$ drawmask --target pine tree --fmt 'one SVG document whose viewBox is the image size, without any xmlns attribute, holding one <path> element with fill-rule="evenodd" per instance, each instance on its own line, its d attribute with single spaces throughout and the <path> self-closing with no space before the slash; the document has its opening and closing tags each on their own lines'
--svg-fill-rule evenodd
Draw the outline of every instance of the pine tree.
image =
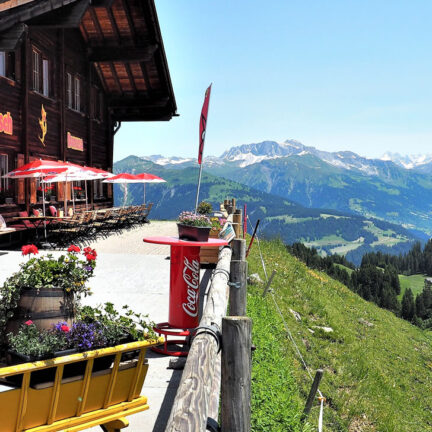
<svg viewBox="0 0 432 432">
<path fill-rule="evenodd" d="M 407 319 L 405 320 L 411 321 L 413 318 L 415 314 L 415 306 L 414 297 L 412 292 L 410 288 L 408 288 L 405 292 L 402 299 L 402 305 L 401 314 L 402 318 Z"/>
</svg>

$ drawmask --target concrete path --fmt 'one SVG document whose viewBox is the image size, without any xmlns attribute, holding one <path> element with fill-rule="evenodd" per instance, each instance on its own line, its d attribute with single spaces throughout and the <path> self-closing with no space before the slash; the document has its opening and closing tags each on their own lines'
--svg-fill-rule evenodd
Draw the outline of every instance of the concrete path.
<svg viewBox="0 0 432 432">
<path fill-rule="evenodd" d="M 144 236 L 159 235 L 173 235 L 177 233 L 175 222 L 152 222 L 137 229 L 124 232 L 120 235 L 114 235 L 96 242 L 91 245 L 99 253 L 94 277 L 89 282 L 94 294 L 82 302 L 93 306 L 109 301 L 120 307 L 126 304 L 138 312 L 149 314 L 149 318 L 155 322 L 168 321 L 169 269 L 169 246 L 145 244 L 142 240 Z M 149 410 L 129 417 L 130 425 L 127 430 L 131 432 L 164 432 L 171 407 L 181 375 L 181 371 L 174 371 L 167 368 L 171 357 L 149 352 L 149 371 L 141 394 L 148 396 Z M 13 251 L 0 256 L 0 284 L 18 268 L 20 263 L 27 259 L 18 252 Z M 56 256 L 62 252 L 53 252 Z M 100 428 L 93 428 L 96 432 Z"/>
</svg>

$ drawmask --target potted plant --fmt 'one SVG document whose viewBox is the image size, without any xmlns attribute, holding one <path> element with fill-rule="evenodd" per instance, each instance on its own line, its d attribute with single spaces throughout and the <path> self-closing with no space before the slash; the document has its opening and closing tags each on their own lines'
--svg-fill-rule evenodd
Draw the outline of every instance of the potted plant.
<svg viewBox="0 0 432 432">
<path fill-rule="evenodd" d="M 204 242 L 208 241 L 209 235 L 211 228 L 211 224 L 210 220 L 207 216 L 198 214 L 191 212 L 184 211 L 179 215 L 177 224 L 178 228 L 179 238 L 183 240 L 198 241 Z"/>
<path fill-rule="evenodd" d="M 85 285 L 89 278 L 93 276 L 97 255 L 96 251 L 90 248 L 85 248 L 82 252 L 78 246 L 71 245 L 65 255 L 55 258 L 50 254 L 36 258 L 32 257 L 26 262 L 20 265 L 20 270 L 7 279 L 0 288 L 0 296 L 3 300 L 0 304 L 0 333 L 3 337 L 7 331 L 17 332 L 21 324 L 31 319 L 37 327 L 50 329 L 52 322 L 63 319 L 70 322 L 76 313 L 81 298 L 90 294 L 90 289 Z M 22 255 L 37 255 L 39 251 L 35 245 L 24 245 L 22 249 Z M 53 310 L 58 311 L 57 316 L 53 317 Z"/>
<path fill-rule="evenodd" d="M 205 202 L 207 201 L 203 201 L 198 205 L 197 209 L 197 213 L 200 214 L 205 215 L 209 215 L 213 210 L 211 203 Z"/>
</svg>

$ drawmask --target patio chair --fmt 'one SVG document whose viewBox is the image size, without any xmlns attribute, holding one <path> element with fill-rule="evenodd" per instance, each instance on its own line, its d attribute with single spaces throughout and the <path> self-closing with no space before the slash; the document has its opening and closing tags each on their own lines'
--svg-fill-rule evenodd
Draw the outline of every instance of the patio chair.
<svg viewBox="0 0 432 432">
<path fill-rule="evenodd" d="M 148 216 L 150 212 L 153 205 L 153 203 L 149 203 L 144 209 L 141 216 L 140 223 L 149 223 Z"/>
<path fill-rule="evenodd" d="M 54 242 L 60 246 L 65 245 L 75 239 L 75 238 L 79 232 L 80 225 L 84 218 L 85 214 L 79 214 L 75 213 L 69 220 L 57 220 L 55 224 L 49 225 L 49 231 L 50 239 Z"/>
</svg>

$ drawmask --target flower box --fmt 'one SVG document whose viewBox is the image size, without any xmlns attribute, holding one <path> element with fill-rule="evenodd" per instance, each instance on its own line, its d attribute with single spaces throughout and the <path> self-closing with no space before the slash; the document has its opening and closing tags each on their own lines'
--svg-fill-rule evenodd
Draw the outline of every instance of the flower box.
<svg viewBox="0 0 432 432">
<path fill-rule="evenodd" d="M 179 238 L 182 240 L 197 241 L 204 242 L 208 241 L 209 236 L 211 227 L 203 227 L 187 225 L 177 223 L 178 228 Z"/>
<path fill-rule="evenodd" d="M 146 397 L 139 395 L 149 366 L 145 360 L 145 353 L 148 347 L 160 344 L 163 340 L 155 340 L 134 342 L 72 355 L 8 367 L 0 368 L 0 378 L 4 384 L 4 378 L 20 377 L 14 386 L 0 386 L 0 417 L 2 421 L 1 430 L 22 430 L 49 425 L 50 430 L 61 430 L 75 427 L 79 430 L 92 426 L 105 424 L 114 419 L 126 416 L 149 408 Z M 53 379 L 42 383 L 32 383 L 34 373 L 51 370 Z M 80 375 L 65 377 L 67 368 L 75 363 L 85 363 L 85 368 Z M 112 366 L 102 370 L 95 370 L 95 361 L 105 357 L 115 358 Z M 139 356 L 130 360 L 124 360 L 126 353 L 139 351 Z"/>
<path fill-rule="evenodd" d="M 208 264 L 214 265 L 217 264 L 219 255 L 219 250 L 218 248 L 210 247 L 201 247 L 200 250 L 200 263 L 205 265 Z M 216 229 L 212 228 L 210 232 L 209 238 L 215 238 L 215 239 L 219 238 L 219 233 L 222 229 Z"/>
</svg>

